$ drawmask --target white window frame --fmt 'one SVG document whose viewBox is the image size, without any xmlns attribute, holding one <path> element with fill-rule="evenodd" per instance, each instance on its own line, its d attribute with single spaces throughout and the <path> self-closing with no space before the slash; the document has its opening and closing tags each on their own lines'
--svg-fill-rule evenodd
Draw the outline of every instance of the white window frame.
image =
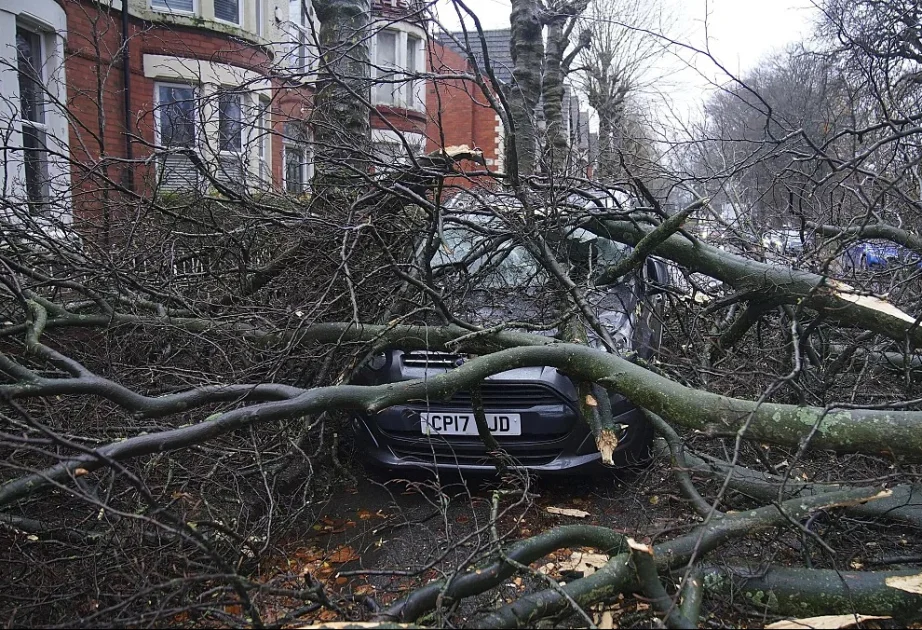
<svg viewBox="0 0 922 630">
<path fill-rule="evenodd" d="M 404 141 L 416 150 L 413 154 L 417 158 L 425 152 L 426 136 L 420 133 L 409 132 L 399 133 L 389 129 L 372 129 L 371 136 L 373 164 L 377 172 L 384 172 L 388 170 L 390 165 L 404 165 L 410 163 L 410 157 L 406 153 Z M 382 145 L 386 145 L 394 148 L 394 155 L 390 155 L 379 157 L 375 148 Z"/>
<path fill-rule="evenodd" d="M 148 4 L 151 10 L 158 13 L 182 15 L 188 16 L 189 15 L 199 15 L 200 11 L 200 0 L 192 0 L 192 11 L 189 11 L 173 9 L 168 6 L 166 7 L 159 7 L 155 6 L 155 0 L 148 0 Z M 168 5 L 171 0 L 159 0 Z M 128 0 L 121 0 L 124 2 Z"/>
<path fill-rule="evenodd" d="M 200 143 L 200 138 L 199 125 L 201 121 L 200 105 L 199 100 L 201 93 L 201 87 L 195 84 L 170 81 L 155 81 L 154 86 L 154 111 L 155 133 L 155 142 L 158 146 L 168 148 L 174 148 L 163 145 L 161 134 L 161 118 L 164 104 L 161 100 L 160 93 L 160 87 L 192 89 L 192 97 L 194 105 L 192 109 L 193 117 L 193 142 L 190 148 L 197 151 Z"/>
<path fill-rule="evenodd" d="M 158 168 L 158 178 L 164 178 L 166 161 L 171 149 L 187 148 L 197 153 L 201 151 L 202 134 L 199 128 L 202 120 L 201 103 L 202 88 L 199 84 L 173 81 L 154 81 L 154 106 L 155 140 L 156 145 L 164 149 L 163 153 L 159 154 L 157 158 Z M 192 132 L 193 136 L 191 145 L 187 147 L 176 145 L 167 146 L 163 144 L 161 121 L 164 103 L 161 99 L 160 92 L 160 87 L 191 89 L 193 102 L 192 113 L 193 118 L 192 125 Z M 195 176 L 199 180 L 201 175 L 197 172 Z"/>
<path fill-rule="evenodd" d="M 379 97 L 378 85 L 373 91 L 372 98 L 375 104 L 425 112 L 424 96 L 421 92 L 422 80 L 409 78 L 425 70 L 426 33 L 422 30 L 402 23 L 380 23 L 372 26 L 376 34 L 371 40 L 372 73 L 374 78 L 390 73 L 398 81 L 387 85 L 391 92 L 393 101 L 389 102 Z M 378 34 L 383 31 L 395 35 L 396 44 L 394 69 L 385 68 L 379 57 Z M 410 39 L 416 40 L 415 62 L 416 70 L 409 73 L 408 44 Z"/>
<path fill-rule="evenodd" d="M 313 36 L 320 31 L 315 8 L 310 0 L 289 0 L 288 32 L 289 44 L 292 48 L 290 53 L 291 57 L 287 65 L 293 71 L 303 75 L 309 75 L 316 72 L 318 64 L 318 53 Z M 291 15 L 291 8 L 293 4 L 297 5 L 298 15 Z"/>
<path fill-rule="evenodd" d="M 212 9 L 214 14 L 215 12 L 214 18 L 216 22 L 233 25 L 233 26 L 242 27 L 242 17 L 245 1 L 246 0 L 237 0 L 237 21 L 231 21 L 220 18 L 216 15 L 214 1 L 212 0 Z M 197 0 L 193 0 L 194 5 Z"/>
<path fill-rule="evenodd" d="M 22 135 L 24 187 L 28 203 L 32 206 L 41 206 L 50 202 L 51 196 L 50 174 L 48 154 L 49 124 L 50 108 L 46 107 L 48 103 L 46 65 L 48 57 L 48 50 L 47 33 L 42 30 L 34 28 L 27 22 L 16 20 L 15 29 L 17 34 L 21 30 L 33 37 L 38 44 L 38 50 L 33 52 L 33 56 L 38 60 L 38 67 L 31 68 L 35 71 L 34 79 L 38 82 L 41 92 L 40 96 L 41 120 L 28 120 L 24 118 L 20 120 L 20 131 Z M 28 160 L 26 156 L 25 143 L 26 128 L 33 130 L 35 136 L 40 139 L 38 143 L 43 148 L 36 151 L 40 160 L 39 164 L 41 181 L 41 190 L 37 197 L 30 196 L 28 188 Z M 21 103 L 24 95 L 20 93 L 19 98 Z M 17 74 L 19 69 L 17 64 Z"/>
<path fill-rule="evenodd" d="M 257 150 L 257 159 L 258 177 L 262 179 L 264 173 L 268 173 L 271 182 L 271 164 L 270 160 L 272 149 L 271 99 L 263 96 L 256 96 L 256 106 L 255 127 Z"/>
<path fill-rule="evenodd" d="M 266 4 L 266 0 L 255 0 L 255 22 L 254 29 L 257 36 L 265 37 Z"/>
<path fill-rule="evenodd" d="M 306 123 L 299 123 L 310 137 L 300 142 L 283 133 L 282 170 L 282 189 L 287 194 L 304 194 L 310 191 L 312 181 L 314 174 L 314 164 L 313 131 Z M 296 148 L 304 151 L 304 161 L 301 162 L 299 167 L 302 185 L 302 190 L 296 192 L 288 190 L 288 155 L 290 148 Z"/>
</svg>

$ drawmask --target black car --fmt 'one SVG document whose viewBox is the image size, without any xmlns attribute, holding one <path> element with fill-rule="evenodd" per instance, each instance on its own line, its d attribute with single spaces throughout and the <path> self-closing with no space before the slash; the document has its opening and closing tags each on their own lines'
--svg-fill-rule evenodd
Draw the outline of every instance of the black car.
<svg viewBox="0 0 922 630">
<path fill-rule="evenodd" d="M 541 473 L 582 472 L 601 465 L 600 456 L 587 423 L 580 416 L 575 385 L 568 377 L 553 367 L 524 367 L 494 375 L 482 382 L 481 393 L 488 424 L 499 445 L 524 468 Z M 548 288 L 546 273 L 526 249 L 498 232 L 480 228 L 496 223 L 491 215 L 472 212 L 453 215 L 454 222 L 446 222 L 439 235 L 441 244 L 431 263 L 432 271 L 452 278 L 455 287 L 460 276 L 469 281 L 453 306 L 458 314 L 475 323 L 487 325 L 510 321 L 538 322 L 549 310 L 548 302 L 560 297 Z M 390 407 L 372 415 L 360 414 L 353 418 L 360 453 L 370 464 L 392 469 L 432 467 L 470 472 L 495 470 L 492 461 L 478 434 L 470 394 L 462 390 L 447 402 L 416 402 Z M 650 360 L 659 346 L 661 332 L 657 298 L 650 279 L 666 283 L 666 271 L 662 263 L 651 259 L 642 273 L 631 275 L 614 284 L 587 291 L 586 297 L 620 355 Z M 446 352 L 393 350 L 372 357 L 357 374 L 356 384 L 373 385 L 429 378 L 460 366 L 470 357 Z M 569 264 L 571 277 L 591 276 L 630 252 L 628 247 L 577 228 L 567 228 L 557 241 L 556 253 Z M 632 466 L 648 460 L 653 432 L 640 410 L 623 396 L 611 395 L 613 415 L 622 428 L 613 460 L 616 467 Z M 550 326 L 545 334 L 553 335 L 558 331 Z M 599 343 L 590 332 L 590 343 Z"/>
</svg>

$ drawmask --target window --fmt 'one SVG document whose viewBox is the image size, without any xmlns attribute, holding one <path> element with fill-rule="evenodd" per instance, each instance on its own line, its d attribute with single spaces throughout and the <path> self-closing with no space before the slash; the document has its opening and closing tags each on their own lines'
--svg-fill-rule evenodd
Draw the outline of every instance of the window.
<svg viewBox="0 0 922 630">
<path fill-rule="evenodd" d="M 271 180 L 271 170 L 269 164 L 269 157 L 271 153 L 271 121 L 270 117 L 271 109 L 269 98 L 260 97 L 256 119 L 257 149 L 259 177 L 262 182 L 267 183 Z"/>
<path fill-rule="evenodd" d="M 189 86 L 157 84 L 157 127 L 160 144 L 166 147 L 192 147 L 195 143 L 195 92 L 193 87 Z"/>
<path fill-rule="evenodd" d="M 154 10 L 176 13 L 193 13 L 195 9 L 194 4 L 194 0 L 151 0 L 151 6 Z"/>
<path fill-rule="evenodd" d="M 264 36 L 265 10 L 265 0 L 256 0 L 255 9 L 255 31 L 257 35 Z"/>
<path fill-rule="evenodd" d="M 412 36 L 407 36 L 406 53 L 406 62 L 405 66 L 409 77 L 412 77 L 418 72 L 417 61 L 418 54 L 421 49 L 421 40 Z M 403 87 L 405 93 L 404 98 L 404 103 L 406 107 L 415 109 L 416 99 L 416 81 L 411 79 L 407 81 Z"/>
<path fill-rule="evenodd" d="M 192 86 L 184 85 L 156 84 L 155 88 L 156 104 L 155 114 L 157 138 L 159 144 L 167 148 L 194 148 L 196 144 L 196 91 Z M 162 190 L 185 190 L 200 188 L 202 181 L 201 174 L 189 156 L 180 152 L 174 151 L 164 153 L 160 160 L 161 169 L 160 174 Z"/>
<path fill-rule="evenodd" d="M 313 175 L 312 135 L 309 129 L 303 123 L 289 122 L 284 125 L 283 143 L 284 147 L 284 184 L 286 192 L 297 195 L 305 192 Z"/>
<path fill-rule="evenodd" d="M 397 78 L 398 63 L 397 65 L 398 36 L 397 32 L 385 30 L 378 33 L 376 40 L 376 77 L 380 82 L 376 84 L 377 102 L 382 104 L 397 105 L 396 98 L 398 91 L 398 84 L 394 82 Z"/>
<path fill-rule="evenodd" d="M 230 92 L 219 92 L 218 97 L 219 143 L 219 150 L 223 152 L 240 152 L 242 148 L 243 119 L 242 114 L 241 94 Z"/>
<path fill-rule="evenodd" d="M 290 37 L 292 42 L 289 63 L 289 67 L 294 71 L 300 73 L 310 73 L 314 68 L 317 55 L 316 49 L 313 44 L 313 33 L 315 29 L 313 8 L 310 0 L 289 0 L 289 7 Z"/>
<path fill-rule="evenodd" d="M 385 29 L 376 34 L 374 46 L 374 73 L 378 82 L 375 87 L 374 100 L 379 104 L 416 109 L 421 109 L 422 103 L 417 96 L 418 81 L 411 79 L 420 69 L 419 63 L 423 46 L 423 40 L 404 31 Z"/>
<path fill-rule="evenodd" d="M 240 24 L 239 10 L 240 6 L 240 0 L 214 0 L 214 11 L 216 19 L 235 24 Z"/>
<path fill-rule="evenodd" d="M 45 96 L 42 68 L 43 50 L 41 34 L 17 26 L 16 36 L 20 97 L 20 110 L 23 145 L 23 157 L 26 194 L 30 203 L 42 203 L 48 201 L 49 189 L 47 161 L 45 111 Z"/>
</svg>

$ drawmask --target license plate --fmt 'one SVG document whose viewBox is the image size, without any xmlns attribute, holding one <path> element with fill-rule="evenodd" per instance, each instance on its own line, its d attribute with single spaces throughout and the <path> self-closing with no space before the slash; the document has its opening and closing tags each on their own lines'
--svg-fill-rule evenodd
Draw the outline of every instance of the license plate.
<svg viewBox="0 0 922 630">
<path fill-rule="evenodd" d="M 424 435 L 438 434 L 445 435 L 479 436 L 475 418 L 473 412 L 449 413 L 431 412 L 429 413 L 420 413 L 421 429 Z M 520 414 L 507 414 L 485 413 L 487 424 L 491 434 L 515 436 L 521 435 L 521 419 Z"/>
</svg>

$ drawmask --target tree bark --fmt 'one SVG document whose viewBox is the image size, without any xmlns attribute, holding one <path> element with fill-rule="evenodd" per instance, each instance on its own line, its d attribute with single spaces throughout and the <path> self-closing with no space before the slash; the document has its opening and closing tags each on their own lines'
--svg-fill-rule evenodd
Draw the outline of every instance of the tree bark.
<svg viewBox="0 0 922 630">
<path fill-rule="evenodd" d="M 508 89 L 508 97 L 514 129 L 507 134 L 506 148 L 507 154 L 505 164 L 512 186 L 518 186 L 519 178 L 533 175 L 537 166 L 538 132 L 535 111 L 540 99 L 544 64 L 544 45 L 539 5 L 535 0 L 511 0 L 511 51 L 514 67 L 512 84 Z"/>
</svg>

